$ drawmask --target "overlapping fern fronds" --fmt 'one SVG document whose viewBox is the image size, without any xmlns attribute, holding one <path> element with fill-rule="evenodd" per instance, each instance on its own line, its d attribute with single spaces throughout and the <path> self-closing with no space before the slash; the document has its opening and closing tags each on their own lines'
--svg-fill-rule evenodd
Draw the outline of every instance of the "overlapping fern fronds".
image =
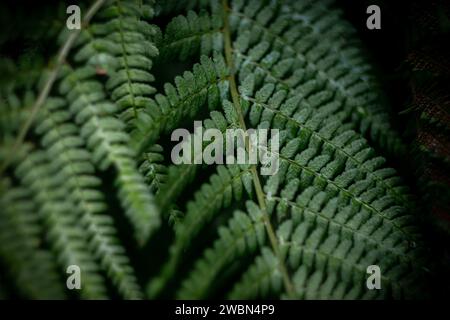
<svg viewBox="0 0 450 320">
<path fill-rule="evenodd" d="M 402 142 L 389 121 L 389 111 L 377 81 L 352 28 L 331 1 L 258 0 L 164 1 L 110 0 L 105 3 L 80 33 L 61 70 L 56 82 L 34 121 L 24 143 L 14 147 L 12 142 L 29 115 L 29 106 L 49 75 L 45 68 L 34 86 L 15 84 L 2 89 L 2 161 L 15 152 L 2 179 L 0 226 L 0 255 L 24 298 L 63 298 L 74 294 L 65 289 L 66 266 L 79 265 L 82 271 L 82 289 L 76 292 L 80 298 L 205 298 L 214 297 L 237 298 L 395 298 L 420 297 L 426 272 L 422 240 L 414 218 L 414 205 L 407 187 L 395 170 L 386 166 L 386 157 L 404 153 Z M 192 127 L 193 120 L 203 120 L 203 128 L 227 129 L 270 128 L 280 130 L 279 172 L 272 176 L 259 176 L 259 165 L 171 165 L 169 134 L 178 127 Z M 382 269 L 382 291 L 366 288 L 367 266 L 376 264 Z M 188 69 L 162 85 L 157 76 L 176 60 Z M 39 265 L 39 282 L 28 283 L 27 270 Z M 58 40 L 63 43 L 71 33 L 65 29 Z"/>
</svg>

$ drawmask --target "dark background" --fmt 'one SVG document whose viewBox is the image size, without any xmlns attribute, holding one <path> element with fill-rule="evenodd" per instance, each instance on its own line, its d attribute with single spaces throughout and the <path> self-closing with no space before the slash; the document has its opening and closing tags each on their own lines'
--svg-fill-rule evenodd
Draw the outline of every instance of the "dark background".
<svg viewBox="0 0 450 320">
<path fill-rule="evenodd" d="M 405 82 L 405 70 L 401 69 L 408 53 L 416 44 L 414 39 L 415 23 L 422 12 L 417 12 L 416 7 L 430 7 L 433 3 L 446 2 L 450 1 L 418 0 L 407 1 L 367 0 L 335 0 L 343 8 L 345 16 L 355 27 L 368 52 L 380 73 L 381 78 L 392 105 L 394 117 L 403 133 L 406 127 L 404 119 L 396 119 L 395 115 L 406 108 L 408 104 L 409 91 L 408 86 Z M 57 50 L 54 39 L 65 22 L 65 9 L 68 5 L 78 3 L 78 4 L 89 3 L 89 1 L 63 1 L 1 0 L 0 5 L 0 58 L 4 56 L 14 58 L 22 56 L 22 64 L 33 63 L 44 63 L 42 57 L 51 57 Z M 366 20 L 368 16 L 365 9 L 372 4 L 378 4 L 381 9 L 381 30 L 369 30 L 366 26 Z M 7 81 L 7 73 L 0 71 L 0 81 Z"/>
</svg>

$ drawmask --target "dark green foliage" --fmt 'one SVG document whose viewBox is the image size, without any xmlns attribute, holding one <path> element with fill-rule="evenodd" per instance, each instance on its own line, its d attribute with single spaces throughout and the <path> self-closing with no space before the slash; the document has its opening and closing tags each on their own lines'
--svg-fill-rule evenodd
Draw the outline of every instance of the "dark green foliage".
<svg viewBox="0 0 450 320">
<path fill-rule="evenodd" d="M 40 66 L 40 79 L 15 80 L 1 87 L 1 162 L 12 152 L 13 160 L 1 178 L 0 260 L 24 298 L 63 298 L 74 295 L 85 299 L 122 298 L 278 298 L 327 299 L 421 298 L 427 277 L 425 246 L 415 218 L 415 207 L 408 186 L 386 160 L 406 153 L 400 137 L 391 123 L 385 97 L 353 29 L 332 1 L 257 0 L 161 1 L 108 0 L 88 25 L 83 28 L 62 68 L 61 73 L 22 144 L 12 145 L 40 88 L 48 77 L 48 68 Z M 192 128 L 193 120 L 203 120 L 203 129 L 266 128 L 280 130 L 279 172 L 272 176 L 259 176 L 260 165 L 172 165 L 170 133 L 179 127 Z M 65 289 L 65 269 L 74 263 L 82 269 L 82 290 L 73 293 Z M 367 266 L 376 264 L 382 269 L 382 290 L 367 290 Z M 157 75 L 175 61 L 187 67 L 169 83 L 161 83 Z M 71 33 L 65 29 L 58 40 L 63 43 Z"/>
</svg>

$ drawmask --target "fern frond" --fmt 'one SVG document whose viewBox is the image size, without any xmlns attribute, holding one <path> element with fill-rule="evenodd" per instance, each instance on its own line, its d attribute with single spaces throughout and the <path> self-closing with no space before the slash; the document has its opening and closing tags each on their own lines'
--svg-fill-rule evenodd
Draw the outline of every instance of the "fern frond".
<svg viewBox="0 0 450 320">
<path fill-rule="evenodd" d="M 168 180 L 163 189 L 158 195 L 156 201 L 163 212 L 173 203 L 177 200 L 177 198 L 187 185 L 192 182 L 199 170 L 197 165 L 187 164 L 181 164 L 179 165 L 174 165 L 169 168 Z M 208 129 L 216 129 L 223 133 L 225 133 L 228 128 L 233 127 L 232 119 L 229 119 L 221 113 L 217 111 L 212 111 L 209 118 L 205 119 L 203 122 L 202 130 L 204 131 Z M 202 151 L 209 145 L 208 141 L 204 141 L 202 150 L 195 150 L 195 149 L 192 143 L 194 137 L 191 135 L 186 143 L 190 146 L 191 152 L 191 161 L 195 163 L 194 159 L 198 159 L 202 157 Z M 227 141 L 223 141 L 225 146 Z M 200 154 L 196 153 L 200 151 Z"/>
<path fill-rule="evenodd" d="M 162 41 L 160 45 L 161 49 L 161 58 L 165 60 L 172 60 L 175 58 L 183 61 L 197 55 L 211 56 L 213 52 L 223 52 L 223 40 L 221 31 L 222 25 L 222 17 L 218 14 L 211 15 L 205 12 L 201 12 L 198 16 L 194 11 L 189 11 L 186 16 L 181 15 L 176 17 L 168 24 L 164 33 Z"/>
<path fill-rule="evenodd" d="M 229 165 L 231 166 L 218 166 L 217 173 L 211 176 L 209 183 L 205 183 L 195 195 L 195 200 L 188 203 L 185 217 L 182 223 L 177 224 L 175 232 L 175 239 L 170 249 L 168 262 L 165 263 L 159 276 L 151 281 L 148 286 L 148 295 L 152 297 L 156 296 L 173 275 L 185 252 L 194 238 L 199 232 L 213 217 L 221 208 L 229 206 L 234 199 L 238 200 L 243 197 L 244 189 L 249 194 L 253 193 L 250 170 L 248 166 Z"/>
<path fill-rule="evenodd" d="M 386 230 L 380 232 L 382 238 L 392 230 L 413 241 L 408 233 L 413 232 L 412 221 L 401 207 L 395 205 L 391 196 L 381 194 L 379 186 L 371 187 L 374 183 L 362 175 L 358 174 L 344 175 L 353 171 L 352 167 L 347 167 L 344 160 L 328 155 L 325 151 L 329 146 L 322 147 L 323 143 L 314 138 L 302 146 L 296 133 L 290 136 L 287 131 L 284 136 L 292 139 L 282 149 L 279 155 L 281 166 L 277 178 L 287 181 L 291 178 L 300 177 L 300 187 L 305 188 L 312 184 L 324 189 L 326 195 L 331 196 L 342 195 L 351 201 L 354 207 L 360 207 L 368 210 L 373 217 L 382 218 L 384 223 L 389 225 Z M 288 296 L 293 297 L 289 289 L 289 281 L 283 259 L 280 253 L 283 243 L 283 237 L 276 242 L 271 239 L 271 246 L 277 261 L 276 267 L 281 274 Z M 319 131 L 319 136 L 330 137 L 334 135 L 341 124 L 338 118 L 334 120 L 328 116 L 331 121 L 319 130 L 321 122 L 316 118 L 311 121 L 317 126 L 309 128 L 308 136 L 313 131 Z M 263 42 L 250 53 L 258 59 L 261 58 L 270 46 Z M 244 90 L 241 90 L 242 100 L 248 101 L 253 92 L 252 87 L 257 81 L 253 80 L 251 85 L 244 85 Z M 259 100 L 268 100 L 274 88 L 273 84 L 271 89 L 267 85 L 258 92 Z M 254 107 L 244 103 L 240 106 L 241 102 L 234 95 L 233 102 L 239 114 L 241 108 L 246 109 Z M 329 101 L 332 95 L 319 96 L 319 102 L 313 107 L 316 112 L 318 107 Z M 375 171 L 379 166 L 380 159 L 374 159 L 365 173 Z M 265 126 L 274 127 L 271 123 L 273 116 L 266 113 L 264 119 Z M 311 93 L 316 93 L 317 83 L 313 79 L 313 86 L 309 85 L 304 88 Z M 252 114 L 254 125 L 261 121 L 261 112 Z M 279 95 L 274 98 L 276 104 L 280 105 L 284 98 Z M 250 12 L 254 13 L 258 11 L 259 5 L 255 3 Z M 382 180 L 384 180 L 384 174 L 388 174 L 387 179 L 392 172 L 385 169 L 382 173 Z M 264 197 L 269 199 L 274 195 L 270 189 Z M 277 125 L 284 126 L 283 119 L 275 119 Z M 265 200 L 259 200 L 262 209 L 266 206 Z M 259 182 L 257 177 L 253 177 L 256 189 Z M 307 98 L 308 94 L 301 91 L 302 98 Z M 345 143 L 346 139 L 341 136 L 341 143 Z M 241 117 L 240 123 L 245 127 L 244 121 Z M 306 61 L 314 61 L 311 56 Z M 363 149 L 363 154 L 367 155 L 367 150 Z M 344 180 L 339 180 L 341 172 Z M 229 53 L 226 61 L 230 63 Z M 390 192 L 395 190 L 391 188 L 387 188 Z M 228 50 L 232 49 L 231 44 L 229 44 Z M 326 110 L 325 116 L 331 112 Z M 297 153 L 298 149 L 305 150 Z M 268 228 L 269 236 L 272 231 Z M 343 132 L 337 132 L 338 136 Z M 289 126 L 291 132 L 293 127 Z M 337 183 L 332 179 L 337 179 Z M 358 201 L 359 205 L 355 206 Z"/>
<path fill-rule="evenodd" d="M 288 221 L 280 226 L 278 232 L 284 253 L 290 267 L 296 270 L 293 280 L 298 298 L 309 299 L 360 299 L 413 297 L 420 289 L 415 286 L 417 279 L 415 274 L 408 268 L 373 248 L 367 250 L 364 241 L 350 238 L 340 239 L 339 235 L 315 225 L 312 221 L 305 220 L 294 229 L 292 223 Z M 235 286 L 231 298 L 247 298 L 266 297 L 271 292 L 280 293 L 281 289 L 277 275 L 277 265 L 267 258 L 271 256 L 264 252 L 248 270 L 239 283 Z M 383 290 L 367 290 L 366 283 L 366 268 L 371 265 L 379 265 L 383 273 L 381 278 Z M 329 274 L 330 269 L 338 270 Z M 255 275 L 260 277 L 255 279 Z"/>
<path fill-rule="evenodd" d="M 58 274 L 53 254 L 44 248 L 41 237 L 43 234 L 39 217 L 36 213 L 36 205 L 32 199 L 32 196 L 27 188 L 21 187 L 1 186 L 4 191 L 0 199 L 2 210 L 0 214 L 0 256 L 7 265 L 9 273 L 15 281 L 17 287 L 24 296 L 31 299 L 61 299 L 66 297 L 62 280 Z"/>
<path fill-rule="evenodd" d="M 143 108 L 147 106 L 149 97 L 155 93 L 156 89 L 149 84 L 155 80 L 150 72 L 152 65 L 152 61 L 158 54 L 158 49 L 155 47 L 153 39 L 157 36 L 159 31 L 156 26 L 149 25 L 144 19 L 151 19 L 153 16 L 153 8 L 147 4 L 116 1 L 111 7 L 106 8 L 103 16 L 100 12 L 100 18 L 108 18 L 107 26 L 102 31 L 108 40 L 120 46 L 121 50 L 119 54 L 115 56 L 117 68 L 111 74 L 106 84 L 107 89 L 111 91 L 111 96 L 122 111 L 122 118 L 126 122 L 136 118 L 138 109 Z"/>
<path fill-rule="evenodd" d="M 245 256 L 254 253 L 261 246 L 265 244 L 266 233 L 264 227 L 264 220 L 261 212 L 258 206 L 252 202 L 248 202 L 247 205 L 248 214 L 237 210 L 229 221 L 227 227 L 220 227 L 218 230 L 219 237 L 214 243 L 212 248 L 206 250 L 202 258 L 195 265 L 188 278 L 184 281 L 178 294 L 178 298 L 183 299 L 202 299 L 207 298 L 213 289 L 212 286 L 216 282 L 227 265 Z"/>
<path fill-rule="evenodd" d="M 160 145 L 153 145 L 148 151 L 143 154 L 142 158 L 143 160 L 140 165 L 139 170 L 146 182 L 149 186 L 152 193 L 156 194 L 160 191 L 162 186 L 166 183 L 167 175 L 168 168 L 163 164 L 164 156 L 162 155 L 163 149 Z"/>
<path fill-rule="evenodd" d="M 413 224 L 413 219 L 403 207 L 399 206 L 393 198 L 388 195 L 384 195 L 380 189 L 369 180 L 364 178 L 359 178 L 357 172 L 353 169 L 342 171 L 343 167 L 335 160 L 326 155 L 317 154 L 316 148 L 308 148 L 296 154 L 295 152 L 296 148 L 291 148 L 297 142 L 293 140 L 285 147 L 281 150 L 280 157 L 280 176 L 285 172 L 287 180 L 293 176 L 299 176 L 301 183 L 300 185 L 303 189 L 313 181 L 328 194 L 332 196 L 339 194 L 351 201 L 354 206 L 360 207 L 370 212 L 370 214 L 386 219 L 385 223 L 390 224 L 394 229 L 398 230 L 408 238 L 412 237 L 410 233 L 413 229 L 407 231 L 401 228 L 409 223 Z M 391 218 L 399 216 L 404 217 L 403 222 L 399 224 Z"/>
<path fill-rule="evenodd" d="M 128 145 L 130 140 L 128 135 L 124 131 L 124 123 L 113 116 L 117 110 L 117 106 L 107 101 L 102 85 L 94 79 L 96 73 L 94 67 L 84 67 L 69 72 L 60 85 L 60 92 L 67 97 L 68 101 L 72 101 L 69 107 L 72 114 L 75 118 L 76 123 L 81 127 L 81 136 L 87 141 L 87 145 L 92 153 L 94 162 L 103 170 L 113 166 L 117 172 L 116 183 L 118 190 L 118 195 L 128 217 L 136 230 L 136 239 L 142 244 L 160 224 L 159 213 L 153 201 L 153 197 L 140 174 L 135 166 L 134 159 L 135 155 L 133 151 Z"/>
<path fill-rule="evenodd" d="M 289 252 L 290 265 L 298 270 L 293 278 L 299 298 L 312 299 L 316 298 L 323 299 L 329 298 L 342 299 L 352 299 L 385 298 L 389 297 L 400 298 L 405 295 L 414 297 L 415 285 L 409 274 L 410 270 L 403 265 L 385 255 L 380 251 L 373 248 L 367 251 L 366 244 L 362 241 L 350 239 L 341 240 L 338 235 L 326 232 L 318 228 L 311 232 L 307 232 L 309 224 L 307 222 L 299 225 L 292 235 L 292 239 L 286 238 L 286 248 Z M 365 281 L 367 277 L 367 268 L 371 265 L 378 265 L 382 271 L 381 281 L 383 290 L 372 291 L 367 289 Z M 340 266 L 340 272 L 329 275 L 326 268 L 331 265 Z M 314 265 L 314 271 L 311 270 Z"/>
<path fill-rule="evenodd" d="M 337 234 L 341 234 L 345 238 L 354 238 L 364 240 L 368 245 L 376 247 L 379 250 L 383 250 L 387 255 L 391 255 L 401 262 L 408 264 L 413 264 L 415 259 L 419 259 L 413 252 L 412 247 L 399 241 L 402 237 L 398 231 L 395 231 L 378 216 L 370 217 L 367 211 L 363 209 L 358 210 L 348 203 L 345 198 L 341 196 L 331 197 L 325 192 L 315 187 L 309 187 L 299 192 L 300 181 L 297 179 L 293 179 L 286 184 L 279 194 L 273 191 L 278 187 L 268 185 L 265 190 L 271 195 L 266 195 L 266 199 L 269 209 L 276 217 L 278 222 L 291 221 L 295 226 L 304 220 L 311 221 L 331 230 Z"/>
<path fill-rule="evenodd" d="M 227 77 L 229 72 L 225 64 L 222 56 L 217 56 L 212 60 L 203 55 L 200 64 L 194 65 L 192 72 L 185 72 L 182 77 L 178 75 L 175 79 L 176 87 L 169 83 L 164 86 L 165 95 L 157 94 L 148 107 L 138 114 L 138 120 L 137 129 L 132 138 L 134 149 L 142 151 L 148 146 L 152 144 L 162 133 L 167 133 L 175 128 L 184 118 L 193 119 L 202 107 L 211 110 L 218 108 L 222 99 L 228 92 L 228 82 Z"/>
<path fill-rule="evenodd" d="M 229 293 L 227 298 L 232 300 L 239 299 L 254 299 L 260 297 L 267 297 L 272 293 L 275 295 L 283 290 L 283 282 L 281 272 L 279 268 L 279 261 L 273 253 L 271 249 L 264 247 L 261 251 L 261 255 L 256 258 L 255 262 L 244 274 L 241 281 L 237 282 L 233 288 Z"/>
<path fill-rule="evenodd" d="M 267 85 L 257 92 L 254 99 L 248 96 L 250 92 L 247 86 L 241 90 L 244 101 L 252 101 L 250 116 L 252 123 L 256 124 L 260 121 L 269 122 L 271 127 L 277 127 L 283 130 L 287 130 L 286 135 L 291 140 L 283 145 L 279 156 L 281 162 L 280 175 L 287 174 L 287 179 L 297 177 L 300 173 L 303 188 L 319 183 L 328 192 L 332 193 L 331 189 L 344 194 L 350 198 L 357 199 L 352 193 L 357 190 L 358 194 L 365 192 L 369 198 L 382 199 L 385 195 L 388 203 L 394 199 L 402 203 L 408 203 L 408 198 L 403 194 L 406 190 L 392 169 L 385 169 L 381 167 L 385 160 L 379 157 L 373 157 L 373 153 L 364 140 L 360 138 L 354 132 L 345 130 L 339 131 L 340 123 L 337 119 L 326 115 L 332 114 L 335 107 L 331 105 L 310 109 L 304 108 L 293 116 L 285 116 L 293 113 L 299 100 L 288 100 L 284 105 L 282 102 L 285 96 L 282 92 L 277 92 L 271 97 L 272 89 L 267 89 L 271 85 Z M 356 201 L 379 215 L 383 216 L 378 210 L 359 197 Z M 275 107 L 285 111 L 274 114 Z M 261 103 L 256 101 L 270 101 Z M 313 180 L 318 182 L 310 184 Z M 268 104 L 273 104 L 272 109 Z M 309 162 L 312 166 L 308 167 Z"/>
<path fill-rule="evenodd" d="M 159 29 L 146 21 L 153 17 L 153 6 L 149 4 L 119 0 L 109 1 L 104 9 L 97 14 L 96 19 L 92 24 L 83 30 L 77 44 L 79 48 L 73 58 L 77 62 L 83 62 L 96 68 L 97 73 L 106 77 L 106 87 L 110 93 L 111 98 L 118 106 L 116 112 L 127 125 L 127 132 L 133 131 L 138 109 L 145 107 L 148 103 L 148 98 L 157 91 L 151 84 L 155 79 L 150 72 L 154 59 L 159 53 L 154 43 L 159 36 Z"/>
<path fill-rule="evenodd" d="M 0 133 L 0 137 L 2 140 L 13 137 L 18 134 L 20 128 L 29 115 L 31 110 L 31 106 L 34 99 L 34 95 L 32 91 L 28 90 L 24 94 L 23 98 L 18 95 L 13 88 L 12 89 L 0 90 L 0 107 L 2 111 L 0 119 L 1 130 Z"/>
<path fill-rule="evenodd" d="M 196 175 L 198 171 L 198 166 L 194 165 L 186 164 L 179 165 L 173 165 L 168 168 L 168 173 L 167 180 L 156 197 L 156 201 L 159 207 L 162 212 L 166 212 L 173 204 L 184 189 L 192 182 Z"/>
<path fill-rule="evenodd" d="M 299 86 L 314 78 L 317 82 L 315 90 L 325 89 L 330 90 L 335 98 L 343 100 L 343 104 L 353 118 L 347 120 L 356 123 L 358 131 L 377 142 L 380 146 L 387 149 L 395 154 L 402 145 L 397 136 L 386 120 L 388 116 L 383 105 L 379 93 L 374 93 L 374 78 L 371 74 L 369 65 L 363 58 L 363 54 L 354 44 L 353 29 L 341 19 L 339 11 L 331 10 L 326 1 L 317 3 L 280 1 L 266 7 L 262 2 L 251 2 L 246 7 L 243 1 L 236 1 L 237 5 L 233 2 L 230 18 L 233 28 L 239 35 L 234 45 L 236 56 L 236 67 L 240 70 L 239 77 L 242 81 L 249 73 L 259 74 L 261 81 L 277 82 L 296 93 Z M 238 8 L 245 7 L 243 12 Z"/>
<path fill-rule="evenodd" d="M 338 104 L 333 102 L 325 103 L 317 96 L 312 96 L 309 103 L 304 101 L 301 96 L 288 97 L 286 91 L 282 90 L 275 92 L 273 84 L 267 84 L 255 93 L 251 93 L 248 86 L 242 90 L 243 99 L 249 103 L 250 112 L 249 117 L 250 123 L 256 125 L 261 122 L 268 122 L 271 128 L 282 130 L 288 130 L 289 136 L 292 140 L 291 147 L 295 144 L 303 146 L 310 146 L 321 149 L 323 154 L 327 154 L 337 159 L 347 170 L 351 169 L 357 171 L 357 175 L 365 177 L 401 203 L 408 206 L 412 199 L 407 194 L 408 190 L 402 183 L 399 177 L 395 176 L 395 170 L 382 167 L 385 162 L 383 158 L 375 156 L 375 152 L 369 146 L 365 140 L 352 130 L 345 130 L 341 123 L 337 112 Z"/>
<path fill-rule="evenodd" d="M 29 116 L 31 104 L 34 98 L 34 94 L 29 90 L 26 91 L 22 99 L 16 91 L 15 86 L 4 90 L 0 89 L 0 109 L 2 110 L 0 116 L 0 162 L 5 163 L 9 160 L 15 163 L 24 155 L 28 152 L 28 145 L 24 144 L 16 145 L 16 135 L 18 135 L 21 127 Z"/>
<path fill-rule="evenodd" d="M 92 299 L 99 299 L 106 298 L 107 291 L 104 279 L 99 273 L 100 268 L 89 248 L 87 235 L 81 227 L 77 223 L 76 210 L 67 190 L 64 186 L 64 178 L 52 169 L 52 165 L 44 152 L 40 151 L 35 151 L 27 156 L 17 168 L 16 173 L 18 177 L 24 185 L 28 185 L 34 196 L 35 201 L 39 206 L 39 215 L 44 222 L 46 227 L 48 240 L 57 255 L 60 266 L 64 272 L 69 265 L 78 265 L 82 271 L 83 277 L 83 289 L 80 293 L 83 298 Z"/>
<path fill-rule="evenodd" d="M 392 118 L 374 70 L 359 42 L 357 34 L 333 0 L 305 1 L 283 0 L 100 0 L 88 14 L 81 31 L 64 30 L 58 39 L 64 41 L 55 68 L 30 65 L 31 75 L 20 74 L 13 61 L 5 60 L 0 67 L 12 81 L 0 83 L 0 162 L 7 158 L 0 183 L 0 255 L 2 263 L 21 297 L 58 297 L 105 298 L 118 296 L 129 299 L 146 297 L 196 299 L 212 297 L 294 299 L 381 299 L 425 297 L 424 283 L 433 269 L 415 215 L 422 202 L 445 218 L 447 206 L 431 201 L 426 191 L 414 200 L 407 186 L 418 182 L 444 199 L 448 195 L 449 175 L 437 173 L 448 167 L 450 150 L 445 133 L 446 105 L 436 98 L 418 100 L 420 140 L 415 151 L 426 164 L 441 170 L 423 172 L 422 181 L 402 180 L 392 167 L 403 153 L 402 139 L 390 123 Z M 276 162 L 273 176 L 262 175 L 265 163 L 229 164 L 228 128 L 249 134 L 244 136 L 245 158 L 256 149 L 258 159 L 270 155 Z M 194 132 L 181 148 L 173 148 L 168 138 L 176 128 L 190 128 L 192 122 L 202 120 L 202 132 L 214 128 L 227 137 L 219 140 L 227 154 L 216 149 L 216 142 Z M 65 269 L 73 264 L 81 267 L 82 291 L 64 292 Z M 378 265 L 381 269 L 382 290 L 369 290 L 366 285 L 368 265 Z M 270 129 L 271 139 L 255 147 L 249 130 Z M 218 157 L 225 156 L 225 165 L 206 159 L 208 151 Z M 37 102 L 33 92 L 36 88 L 43 90 Z M 28 105 L 37 106 L 30 115 Z M 29 267 L 36 272 L 24 274 Z M 49 288 L 40 292 L 38 286 Z"/>
<path fill-rule="evenodd" d="M 111 278 L 124 298 L 132 299 L 142 297 L 135 275 L 128 258 L 124 255 L 125 251 L 120 243 L 111 217 L 105 214 L 107 207 L 104 197 L 99 188 L 102 182 L 95 175 L 95 169 L 91 162 L 92 155 L 84 147 L 84 142 L 80 136 L 78 127 L 70 121 L 70 113 L 66 110 L 67 104 L 63 99 L 49 98 L 41 110 L 40 123 L 36 130 L 42 137 L 41 141 L 55 165 L 55 169 L 64 178 L 65 184 L 74 203 L 81 225 L 88 233 L 92 250 L 98 258 L 102 266 Z"/>
<path fill-rule="evenodd" d="M 204 9 L 210 6 L 214 2 L 209 0 L 157 0 L 155 4 L 155 10 L 159 16 L 162 16 L 173 13 L 179 13 L 184 11 L 193 10 L 199 10 Z"/>
</svg>

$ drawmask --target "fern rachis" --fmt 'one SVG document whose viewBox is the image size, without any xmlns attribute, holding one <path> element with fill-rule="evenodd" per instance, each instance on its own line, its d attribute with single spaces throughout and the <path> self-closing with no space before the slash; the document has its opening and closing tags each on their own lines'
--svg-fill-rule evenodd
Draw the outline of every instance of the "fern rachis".
<svg viewBox="0 0 450 320">
<path fill-rule="evenodd" d="M 7 242 L 0 243 L 0 253 L 9 271 L 45 261 L 45 270 L 54 270 L 40 280 L 53 286 L 41 296 L 32 286 L 23 288 L 25 297 L 65 297 L 55 275 L 74 263 L 86 271 L 86 282 L 80 298 L 129 298 L 255 298 L 262 297 L 319 299 L 334 298 L 401 298 L 418 296 L 427 270 L 421 266 L 426 257 L 408 189 L 395 170 L 385 166 L 385 158 L 405 152 L 398 134 L 388 121 L 389 117 L 379 85 L 351 27 L 331 1 L 256 0 L 164 1 L 111 0 L 102 5 L 74 42 L 56 80 L 33 122 L 23 145 L 31 148 L 29 155 L 19 152 L 2 178 L 1 202 L 9 207 L 0 214 L 1 227 L 12 227 L 11 236 L 22 235 L 17 245 L 33 256 L 30 262 L 15 254 Z M 279 170 L 273 177 L 259 175 L 260 165 L 175 165 L 170 162 L 170 133 L 176 128 L 189 126 L 196 120 L 202 120 L 204 128 L 227 129 L 271 128 L 280 131 Z M 8 146 L 23 124 L 28 110 L 23 106 L 7 112 L 14 122 L 1 121 L 2 146 Z M 384 291 L 369 291 L 365 285 L 366 268 L 373 264 L 381 266 Z M 168 68 L 172 61 L 181 61 L 187 68 L 170 83 L 161 83 L 157 70 Z M 0 91 L 18 99 L 14 104 L 20 107 L 22 95 L 31 88 L 18 84 Z M 33 219 L 12 219 L 15 211 L 19 217 L 32 217 L 32 207 L 37 212 Z M 62 42 L 73 38 L 66 30 L 61 35 Z M 37 92 L 41 88 L 37 83 L 32 89 Z M 246 140 L 246 151 L 253 146 Z M 41 238 L 43 247 L 34 245 Z"/>
</svg>

